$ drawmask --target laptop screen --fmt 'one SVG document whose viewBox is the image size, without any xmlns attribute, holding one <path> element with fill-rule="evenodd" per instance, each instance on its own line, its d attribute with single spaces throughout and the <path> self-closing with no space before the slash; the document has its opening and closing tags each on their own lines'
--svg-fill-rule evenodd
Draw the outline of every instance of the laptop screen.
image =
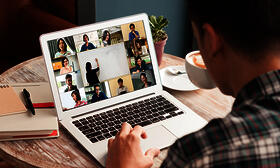
<svg viewBox="0 0 280 168">
<path fill-rule="evenodd" d="M 82 33 L 48 41 L 48 46 L 52 62 L 53 72 L 55 76 L 58 89 L 63 109 L 65 111 L 108 99 L 114 97 L 141 89 L 149 87 L 156 84 L 148 45 L 143 20 L 135 22 Z"/>
</svg>

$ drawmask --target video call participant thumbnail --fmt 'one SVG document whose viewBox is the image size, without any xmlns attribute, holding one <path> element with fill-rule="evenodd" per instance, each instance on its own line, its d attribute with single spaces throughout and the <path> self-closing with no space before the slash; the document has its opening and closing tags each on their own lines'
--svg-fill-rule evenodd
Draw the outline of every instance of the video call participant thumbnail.
<svg viewBox="0 0 280 168">
<path fill-rule="evenodd" d="M 123 79 L 121 78 L 119 78 L 117 82 L 118 82 L 119 87 L 117 89 L 117 94 L 120 95 L 127 93 L 128 93 L 128 88 L 127 87 L 123 85 Z"/>
<path fill-rule="evenodd" d="M 62 58 L 61 64 L 62 62 L 62 68 L 60 70 L 60 75 L 66 74 L 72 72 L 73 70 L 71 66 L 69 64 L 69 59 L 67 57 L 63 57 L 65 58 Z"/>
<path fill-rule="evenodd" d="M 64 92 L 73 91 L 74 90 L 78 90 L 77 86 L 72 84 L 72 75 L 71 74 L 67 74 L 65 78 L 66 80 L 65 81 L 67 85 L 67 86 Z"/>
<path fill-rule="evenodd" d="M 141 72 L 145 72 L 143 71 L 147 70 L 147 68 L 145 60 L 142 60 L 140 56 L 138 56 L 137 58 L 136 56 L 135 63 L 135 67 L 136 65 L 135 70 L 133 73 L 133 74 Z"/>
<path fill-rule="evenodd" d="M 94 92 L 92 98 L 89 102 L 90 103 L 92 103 L 107 99 L 108 99 L 108 98 L 105 93 L 100 90 L 100 86 L 99 85 L 95 85 L 94 88 Z"/>
<path fill-rule="evenodd" d="M 139 39 L 140 37 L 139 32 L 135 30 L 135 26 L 132 22 L 129 26 L 131 32 L 129 34 L 129 40 L 131 41 L 135 39 Z"/>
<path fill-rule="evenodd" d="M 109 45 L 111 45 L 111 36 L 108 30 L 105 30 L 103 33 L 102 41 L 103 43 L 104 48 L 105 47 Z"/>
<path fill-rule="evenodd" d="M 89 43 L 89 39 L 88 35 L 84 34 L 83 37 L 84 44 L 82 46 L 80 52 L 89 50 L 97 48 L 90 42 Z"/>
<path fill-rule="evenodd" d="M 86 101 L 82 101 L 81 98 L 80 94 L 78 90 L 74 90 L 71 94 L 72 97 L 75 102 L 76 103 L 74 107 L 78 107 L 84 105 L 88 104 L 87 103 Z"/>
<path fill-rule="evenodd" d="M 69 55 L 71 55 L 71 52 L 69 51 L 67 51 L 67 45 L 65 41 L 64 42 L 63 38 L 60 38 L 57 42 L 57 49 L 59 51 L 55 54 L 55 58 L 63 57 Z"/>
<path fill-rule="evenodd" d="M 147 78 L 146 73 L 141 73 L 140 76 L 140 78 L 142 82 L 143 83 L 142 88 L 146 88 L 152 85 L 152 82 L 149 82 Z"/>
</svg>

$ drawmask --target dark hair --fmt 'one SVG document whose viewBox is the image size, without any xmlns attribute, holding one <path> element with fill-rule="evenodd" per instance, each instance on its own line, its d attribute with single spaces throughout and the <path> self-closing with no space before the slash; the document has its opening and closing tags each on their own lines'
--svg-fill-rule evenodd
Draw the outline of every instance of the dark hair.
<svg viewBox="0 0 280 168">
<path fill-rule="evenodd" d="M 72 76 L 71 74 L 67 74 L 65 77 L 66 80 L 73 77 Z"/>
<path fill-rule="evenodd" d="M 69 64 L 69 61 L 67 57 L 63 57 L 61 61 L 63 68 L 64 66 L 64 60 L 67 60 Z"/>
<path fill-rule="evenodd" d="M 278 49 L 271 47 L 276 47 L 280 40 L 280 11 L 280 0 L 229 0 L 225 1 L 215 0 L 208 1 L 200 0 L 187 0 L 188 4 L 187 4 L 189 15 L 191 19 L 197 26 L 199 30 L 200 34 L 203 34 L 202 25 L 205 23 L 212 25 L 216 32 L 221 35 L 228 44 L 235 49 L 239 51 L 250 55 L 255 56 L 255 54 L 261 55 L 260 52 L 264 52 L 270 49 Z M 247 58 L 255 60 L 259 58 Z"/>
<path fill-rule="evenodd" d="M 117 82 L 119 83 L 124 81 L 123 80 L 122 78 L 121 78 L 119 78 Z"/>
<path fill-rule="evenodd" d="M 94 90 L 95 92 L 97 86 L 98 87 L 100 88 L 100 85 L 99 84 L 95 84 L 94 86 Z"/>
<path fill-rule="evenodd" d="M 81 100 L 81 98 L 80 94 L 78 90 L 74 90 L 71 94 L 71 97 L 74 93 L 76 96 L 77 100 Z"/>
<path fill-rule="evenodd" d="M 57 44 L 57 49 L 59 53 L 61 50 L 59 47 L 59 41 L 63 41 L 65 49 L 66 52 L 67 50 L 67 45 L 63 38 L 59 38 L 61 39 L 58 39 Z"/>
<path fill-rule="evenodd" d="M 111 45 L 111 36 L 108 30 L 105 30 L 103 33 L 102 41 L 103 39 L 103 42 L 106 38 L 108 32 L 109 34 L 109 39 L 107 43 L 109 44 L 107 45 Z"/>
<path fill-rule="evenodd" d="M 86 36 L 89 42 L 89 38 L 87 34 L 84 34 L 83 36 L 83 40 L 85 43 L 84 39 Z"/>
<path fill-rule="evenodd" d="M 147 79 L 147 77 L 145 73 L 141 73 L 140 75 L 140 79 L 142 75 L 143 76 Z"/>
<path fill-rule="evenodd" d="M 135 26 L 132 22 L 129 26 L 130 29 L 132 25 L 134 29 L 135 27 Z"/>
<path fill-rule="evenodd" d="M 142 64 L 142 58 L 139 56 L 138 55 L 135 59 L 135 66 L 139 65 L 137 63 L 138 59 L 140 59 L 141 60 L 141 64 Z"/>
<path fill-rule="evenodd" d="M 90 62 L 87 62 L 86 65 L 86 71 L 89 72 L 91 70 L 92 66 Z"/>
</svg>

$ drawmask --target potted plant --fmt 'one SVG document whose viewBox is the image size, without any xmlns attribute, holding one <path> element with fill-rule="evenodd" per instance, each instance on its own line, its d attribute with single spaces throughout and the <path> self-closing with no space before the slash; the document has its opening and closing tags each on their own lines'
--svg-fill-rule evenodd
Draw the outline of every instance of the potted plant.
<svg viewBox="0 0 280 168">
<path fill-rule="evenodd" d="M 168 25 L 168 21 L 167 18 L 163 17 L 164 16 L 159 16 L 157 17 L 153 15 L 152 15 L 150 16 L 149 17 L 149 21 L 151 29 L 152 35 L 154 42 L 156 52 L 158 63 L 159 66 L 160 64 L 162 59 L 163 51 L 164 53 L 164 48 L 166 44 L 166 42 L 168 38 L 167 34 L 164 29 Z"/>
</svg>

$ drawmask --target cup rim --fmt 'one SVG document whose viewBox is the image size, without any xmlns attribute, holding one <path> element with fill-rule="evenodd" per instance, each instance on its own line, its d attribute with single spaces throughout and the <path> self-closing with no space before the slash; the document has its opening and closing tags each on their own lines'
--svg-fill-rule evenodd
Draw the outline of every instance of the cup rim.
<svg viewBox="0 0 280 168">
<path fill-rule="evenodd" d="M 196 66 L 190 63 L 187 59 L 189 56 L 197 53 L 200 53 L 200 50 L 194 50 L 196 51 L 192 51 L 186 54 L 185 59 L 186 62 L 192 66 L 199 69 L 205 70 L 208 68 L 204 69 L 206 68 L 202 68 L 198 66 Z"/>
</svg>

